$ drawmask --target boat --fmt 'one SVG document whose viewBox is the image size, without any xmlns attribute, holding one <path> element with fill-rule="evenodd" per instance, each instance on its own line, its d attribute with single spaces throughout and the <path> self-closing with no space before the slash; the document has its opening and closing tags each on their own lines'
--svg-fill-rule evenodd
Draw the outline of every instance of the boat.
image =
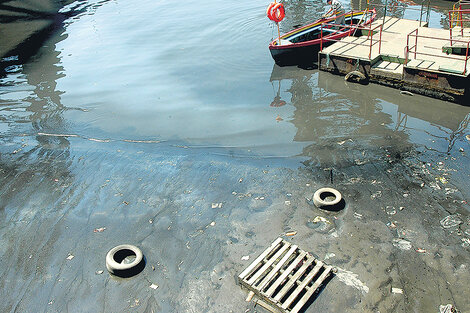
<svg viewBox="0 0 470 313">
<path fill-rule="evenodd" d="M 332 44 L 334 41 L 350 35 L 358 35 L 363 33 L 357 28 L 368 26 L 373 22 L 376 16 L 376 9 L 371 10 L 357 11 L 351 11 L 344 14 L 345 20 L 344 26 L 335 24 L 336 17 L 322 18 L 308 25 L 302 26 L 282 35 L 274 40 L 269 45 L 269 49 L 274 60 L 277 65 L 282 66 L 296 65 L 303 66 L 311 66 L 314 62 L 318 60 L 318 53 L 320 49 Z"/>
</svg>

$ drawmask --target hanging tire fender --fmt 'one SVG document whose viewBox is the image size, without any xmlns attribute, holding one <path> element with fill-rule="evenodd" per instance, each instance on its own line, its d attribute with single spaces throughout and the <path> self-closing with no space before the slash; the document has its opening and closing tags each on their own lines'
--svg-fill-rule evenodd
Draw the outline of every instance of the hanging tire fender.
<svg viewBox="0 0 470 313">
<path fill-rule="evenodd" d="M 362 72 L 355 70 L 356 71 L 352 71 L 346 74 L 344 79 L 346 80 L 344 81 L 351 81 L 355 80 L 359 82 L 367 81 L 365 80 L 367 79 L 366 77 Z"/>
</svg>

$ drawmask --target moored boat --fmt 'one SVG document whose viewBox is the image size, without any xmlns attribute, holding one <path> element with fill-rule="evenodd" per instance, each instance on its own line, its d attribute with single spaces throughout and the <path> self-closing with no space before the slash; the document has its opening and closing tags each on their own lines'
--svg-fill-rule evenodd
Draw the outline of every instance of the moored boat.
<svg viewBox="0 0 470 313">
<path fill-rule="evenodd" d="M 335 21 L 337 17 L 333 17 L 325 19 L 320 19 L 307 25 L 302 26 L 282 35 L 274 40 L 269 45 L 269 49 L 274 60 L 277 65 L 282 66 L 294 65 L 309 66 L 318 59 L 318 53 L 322 47 L 325 47 L 344 37 L 355 34 L 359 34 L 362 32 L 358 28 L 370 25 L 376 17 L 376 11 L 374 9 L 362 11 L 351 11 L 344 14 L 345 20 L 345 25 L 336 25 Z"/>
</svg>

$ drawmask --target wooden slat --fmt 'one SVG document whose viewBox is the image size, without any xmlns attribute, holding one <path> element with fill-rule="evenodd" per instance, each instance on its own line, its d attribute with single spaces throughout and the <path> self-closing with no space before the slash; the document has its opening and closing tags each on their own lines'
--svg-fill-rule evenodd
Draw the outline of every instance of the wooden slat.
<svg viewBox="0 0 470 313">
<path fill-rule="evenodd" d="M 261 282 L 258 286 L 257 289 L 261 291 L 281 269 L 292 254 L 296 251 L 298 247 L 297 245 L 293 245 L 290 249 L 280 261 L 271 271 Z"/>
<path fill-rule="evenodd" d="M 262 268 L 257 271 L 256 272 L 247 282 L 251 285 L 280 257 L 289 247 L 291 243 L 283 242 L 284 245 L 282 246 L 280 250 L 276 252 L 277 253 L 268 260 L 262 267 Z"/>
<path fill-rule="evenodd" d="M 325 270 L 315 282 L 304 295 L 294 307 L 290 312 L 291 313 L 298 313 L 313 294 L 316 290 L 323 282 L 328 276 L 333 268 L 330 266 L 326 266 Z"/>
<path fill-rule="evenodd" d="M 319 261 L 318 261 L 314 268 L 312 270 L 305 278 L 300 285 L 298 285 L 296 289 L 294 291 L 283 304 L 282 307 L 283 309 L 287 309 L 290 305 L 297 297 L 300 292 L 307 286 L 323 266 L 323 262 Z"/>
<path fill-rule="evenodd" d="M 309 256 L 309 257 L 297 272 L 289 280 L 284 286 L 281 290 L 274 298 L 275 301 L 278 301 L 282 299 L 282 298 L 292 286 L 300 276 L 304 274 L 304 273 L 310 265 L 315 259 L 314 258 Z"/>
<path fill-rule="evenodd" d="M 274 241 L 269 248 L 265 250 L 254 262 L 239 275 L 239 279 L 244 279 L 269 253 L 275 249 L 282 240 L 280 237 Z"/>
<path fill-rule="evenodd" d="M 263 293 L 265 296 L 270 297 L 272 294 L 284 280 L 297 265 L 301 260 L 305 257 L 306 253 L 305 251 L 302 251 L 297 257 L 290 265 L 282 274 L 273 284 L 268 290 L 267 292 Z"/>
</svg>

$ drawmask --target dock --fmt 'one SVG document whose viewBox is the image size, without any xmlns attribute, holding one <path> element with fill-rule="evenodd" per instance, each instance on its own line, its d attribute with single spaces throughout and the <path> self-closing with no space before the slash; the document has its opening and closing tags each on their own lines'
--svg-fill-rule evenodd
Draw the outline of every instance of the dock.
<svg viewBox="0 0 470 313">
<path fill-rule="evenodd" d="M 357 71 L 363 74 L 368 81 L 424 95 L 455 102 L 461 102 L 468 97 L 470 85 L 469 77 L 468 50 L 470 39 L 470 29 L 455 27 L 450 30 L 431 28 L 419 21 L 386 16 L 373 22 L 368 29 L 358 29 L 357 34 L 343 38 L 324 48 L 319 53 L 318 65 L 320 70 L 342 75 Z"/>
</svg>

